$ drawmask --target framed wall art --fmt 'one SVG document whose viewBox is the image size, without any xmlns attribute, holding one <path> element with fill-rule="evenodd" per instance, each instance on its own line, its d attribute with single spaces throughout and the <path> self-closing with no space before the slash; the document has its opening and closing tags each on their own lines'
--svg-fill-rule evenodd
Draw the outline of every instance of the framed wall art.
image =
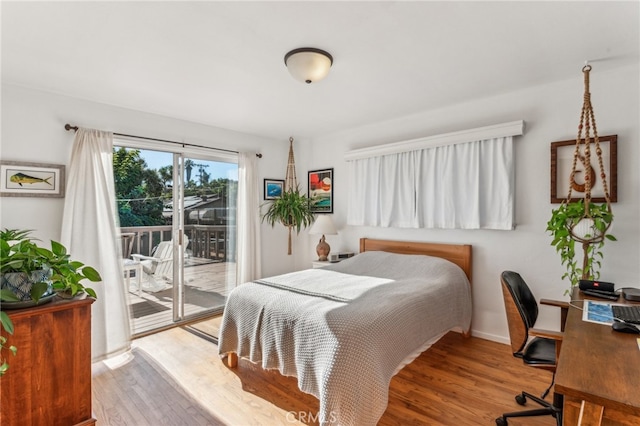
<svg viewBox="0 0 640 426">
<path fill-rule="evenodd" d="M 584 165 L 584 138 L 581 144 L 576 166 L 576 174 L 573 181 L 570 179 L 576 144 L 576 140 L 551 142 L 551 203 L 561 203 L 567 198 L 570 184 L 572 189 L 572 197 L 570 201 L 573 202 L 583 198 L 585 194 L 584 177 L 586 172 L 590 173 L 592 185 L 591 190 L 592 202 L 601 203 L 606 201 L 603 184 L 600 174 L 600 167 L 598 163 L 598 158 L 595 148 L 595 142 L 591 139 L 590 146 L 590 166 Z M 603 166 L 611 202 L 617 202 L 617 135 L 599 136 L 599 142 L 602 152 Z"/>
<path fill-rule="evenodd" d="M 284 184 L 284 180 L 272 179 L 264 179 L 264 194 L 263 198 L 266 200 L 272 200 L 278 198 L 282 195 Z"/>
<path fill-rule="evenodd" d="M 334 185 L 333 174 L 333 168 L 327 169 L 308 171 L 308 195 L 311 205 L 311 209 L 313 213 L 333 213 L 334 206 L 333 199 L 333 189 Z"/>
<path fill-rule="evenodd" d="M 62 198 L 65 194 L 65 166 L 62 165 L 22 162 L 1 161 L 0 164 L 0 196 L 13 197 L 53 197 Z"/>
</svg>

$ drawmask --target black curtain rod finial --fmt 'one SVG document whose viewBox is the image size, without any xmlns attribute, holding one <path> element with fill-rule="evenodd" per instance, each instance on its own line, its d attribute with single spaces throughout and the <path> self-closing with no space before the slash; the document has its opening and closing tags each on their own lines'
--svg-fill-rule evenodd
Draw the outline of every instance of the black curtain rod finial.
<svg viewBox="0 0 640 426">
<path fill-rule="evenodd" d="M 78 131 L 79 127 L 77 126 L 72 126 L 68 123 L 64 125 L 65 130 L 69 131 L 71 130 Z"/>
<path fill-rule="evenodd" d="M 256 157 L 261 158 L 262 158 L 263 155 L 260 153 L 256 153 Z"/>
</svg>

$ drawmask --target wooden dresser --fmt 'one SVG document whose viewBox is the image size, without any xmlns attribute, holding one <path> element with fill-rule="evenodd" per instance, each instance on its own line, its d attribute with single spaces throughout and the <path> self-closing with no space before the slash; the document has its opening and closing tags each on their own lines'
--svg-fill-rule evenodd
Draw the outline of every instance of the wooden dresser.
<svg viewBox="0 0 640 426">
<path fill-rule="evenodd" d="M 56 298 L 52 302 L 38 307 L 7 311 L 14 324 L 14 335 L 8 335 L 1 330 L 8 339 L 8 344 L 16 346 L 18 350 L 16 357 L 6 351 L 2 351 L 10 366 L 6 374 L 0 378 L 0 424 L 4 426 L 22 425 L 49 426 L 93 425 L 96 421 L 92 416 L 91 365 L 91 305 L 94 300 L 90 298 L 70 301 Z"/>
</svg>

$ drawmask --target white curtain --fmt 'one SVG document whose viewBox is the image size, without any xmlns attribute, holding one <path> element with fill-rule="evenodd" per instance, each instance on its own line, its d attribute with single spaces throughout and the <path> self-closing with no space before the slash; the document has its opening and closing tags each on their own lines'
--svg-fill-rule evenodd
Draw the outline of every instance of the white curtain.
<svg viewBox="0 0 640 426">
<path fill-rule="evenodd" d="M 259 186 L 257 176 L 257 161 L 255 153 L 239 153 L 238 164 L 238 209 L 237 213 L 238 221 L 238 236 L 237 283 L 241 284 L 261 277 L 260 236 Z"/>
<path fill-rule="evenodd" d="M 425 228 L 460 229 L 513 229 L 514 205 L 513 137 L 509 136 L 478 141 L 448 145 L 355 160 L 349 162 L 350 186 L 347 221 L 348 225 Z"/>
<path fill-rule="evenodd" d="M 97 299 L 92 306 L 92 358 L 94 362 L 125 351 L 130 348 L 129 312 L 127 307 L 124 286 L 124 277 L 120 252 L 118 220 L 115 193 L 112 156 L 113 144 L 113 135 L 109 132 L 80 128 L 76 133 L 67 176 L 67 186 L 63 217 L 61 242 L 67 246 L 72 258 L 98 269 L 104 281 L 98 283 L 84 282 L 96 291 Z"/>
</svg>

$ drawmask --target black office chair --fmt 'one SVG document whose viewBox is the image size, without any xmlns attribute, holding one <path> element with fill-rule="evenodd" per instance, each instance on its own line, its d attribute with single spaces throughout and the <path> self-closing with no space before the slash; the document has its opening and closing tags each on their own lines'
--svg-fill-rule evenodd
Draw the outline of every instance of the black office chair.
<svg viewBox="0 0 640 426">
<path fill-rule="evenodd" d="M 534 297 L 526 283 L 518 273 L 510 271 L 504 271 L 501 275 L 502 288 L 506 311 L 511 345 L 514 356 L 522 359 L 525 365 L 548 370 L 553 372 L 553 378 L 551 383 L 540 398 L 524 391 L 515 397 L 517 403 L 525 406 L 527 399 L 537 402 L 542 408 L 518 412 L 505 413 L 495 421 L 498 426 L 504 426 L 508 424 L 507 417 L 522 417 L 550 415 L 555 418 L 558 426 L 562 426 L 562 396 L 555 394 L 553 404 L 544 400 L 554 383 L 556 364 L 560 349 L 562 338 L 562 332 L 533 329 L 538 316 L 538 306 Z M 561 308 L 561 329 L 563 332 L 569 305 L 565 302 L 560 302 L 542 299 L 540 303 Z M 529 341 L 530 335 L 535 337 Z"/>
</svg>

